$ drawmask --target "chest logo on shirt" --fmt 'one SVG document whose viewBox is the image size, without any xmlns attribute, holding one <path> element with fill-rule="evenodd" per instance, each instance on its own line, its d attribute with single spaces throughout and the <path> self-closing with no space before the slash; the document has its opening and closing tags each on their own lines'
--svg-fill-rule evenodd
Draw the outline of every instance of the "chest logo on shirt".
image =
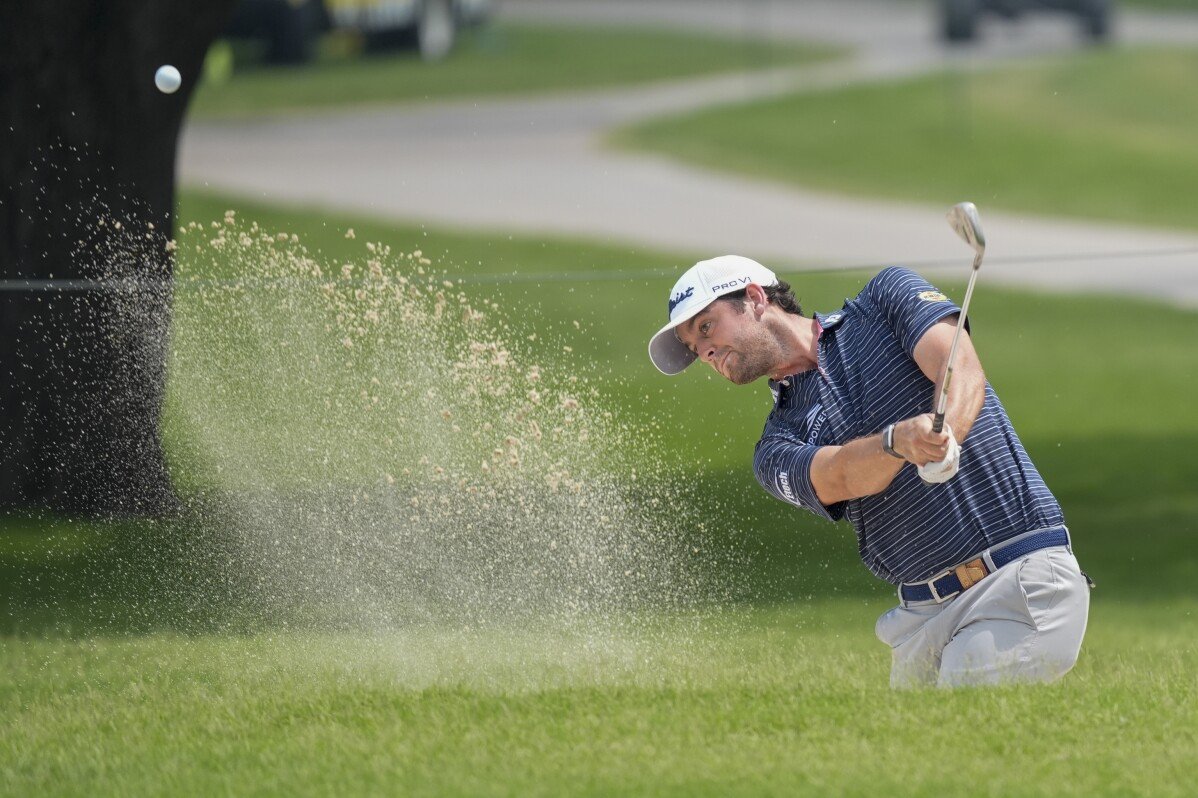
<svg viewBox="0 0 1198 798">
<path fill-rule="evenodd" d="M 947 296 L 939 291 L 931 290 L 923 291 L 917 295 L 919 299 L 931 302 L 936 302 L 947 301 Z"/>
<path fill-rule="evenodd" d="M 822 405 L 816 404 L 808 412 L 804 420 L 804 425 L 809 430 L 805 440 L 809 444 L 815 444 L 821 431 L 826 419 L 826 414 L 823 410 Z"/>
</svg>

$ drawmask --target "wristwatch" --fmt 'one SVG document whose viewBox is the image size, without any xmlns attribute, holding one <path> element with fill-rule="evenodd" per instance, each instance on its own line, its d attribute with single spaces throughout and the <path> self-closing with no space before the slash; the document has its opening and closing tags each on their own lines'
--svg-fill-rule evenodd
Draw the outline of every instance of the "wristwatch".
<svg viewBox="0 0 1198 798">
<path fill-rule="evenodd" d="M 893 445 L 894 441 L 894 436 L 895 424 L 891 423 L 882 431 L 882 448 L 890 456 L 900 459 L 905 459 L 902 455 L 895 450 Z"/>
</svg>

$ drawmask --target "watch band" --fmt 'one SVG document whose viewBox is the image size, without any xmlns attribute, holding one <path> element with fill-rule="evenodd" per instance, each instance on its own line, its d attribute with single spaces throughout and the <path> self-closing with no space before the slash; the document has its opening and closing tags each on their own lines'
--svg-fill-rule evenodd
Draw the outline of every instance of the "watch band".
<svg viewBox="0 0 1198 798">
<path fill-rule="evenodd" d="M 891 423 L 882 431 L 882 448 L 890 456 L 900 459 L 906 459 L 895 450 L 893 445 L 894 439 L 894 432 L 895 424 Z"/>
</svg>

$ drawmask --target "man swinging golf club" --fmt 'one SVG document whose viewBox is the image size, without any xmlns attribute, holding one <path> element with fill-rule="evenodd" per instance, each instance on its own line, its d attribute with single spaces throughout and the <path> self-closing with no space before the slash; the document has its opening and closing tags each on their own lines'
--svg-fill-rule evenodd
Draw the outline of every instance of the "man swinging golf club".
<svg viewBox="0 0 1198 798">
<path fill-rule="evenodd" d="M 897 586 L 901 603 L 877 620 L 876 635 L 893 649 L 891 686 L 955 686 L 1020 681 L 1052 681 L 1075 664 L 1087 623 L 1090 583 L 1075 559 L 1061 509 L 1024 450 L 999 399 L 986 380 L 964 320 L 985 244 L 975 207 L 964 202 L 949 213 L 949 222 L 976 252 L 963 310 L 912 271 L 896 267 L 885 268 L 837 313 L 804 316 L 787 283 L 759 263 L 740 256 L 725 256 L 699 262 L 681 277 L 669 295 L 669 323 L 650 340 L 649 355 L 660 371 L 673 376 L 698 359 L 738 385 L 766 376 L 775 401 L 753 459 L 756 478 L 773 496 L 835 522 L 846 518 L 855 528 L 861 557 L 873 574 Z"/>
</svg>

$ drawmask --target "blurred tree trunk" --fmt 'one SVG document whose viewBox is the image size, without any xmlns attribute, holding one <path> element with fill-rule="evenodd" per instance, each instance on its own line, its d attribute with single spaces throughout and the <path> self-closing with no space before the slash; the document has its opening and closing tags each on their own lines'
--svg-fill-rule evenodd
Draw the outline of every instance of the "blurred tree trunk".
<svg viewBox="0 0 1198 798">
<path fill-rule="evenodd" d="M 235 0 L 3 0 L 0 4 L 0 508 L 39 508 L 106 515 L 157 514 L 178 505 L 166 468 L 158 430 L 163 400 L 170 313 L 172 258 L 166 242 L 172 237 L 176 145 L 184 112 L 208 46 L 223 27 Z M 184 74 L 183 88 L 172 96 L 157 92 L 153 80 L 156 68 L 170 62 Z"/>
</svg>

